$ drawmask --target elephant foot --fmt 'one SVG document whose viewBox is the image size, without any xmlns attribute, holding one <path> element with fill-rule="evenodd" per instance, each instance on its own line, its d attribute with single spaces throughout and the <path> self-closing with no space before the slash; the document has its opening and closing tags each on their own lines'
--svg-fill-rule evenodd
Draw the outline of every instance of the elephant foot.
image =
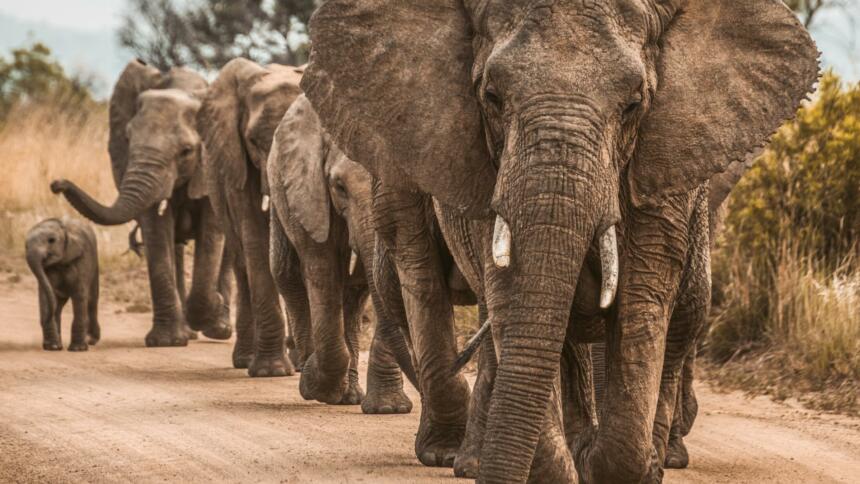
<svg viewBox="0 0 860 484">
<path fill-rule="evenodd" d="M 83 352 L 88 351 L 88 344 L 85 342 L 72 342 L 68 347 L 68 351 L 73 352 Z"/>
<path fill-rule="evenodd" d="M 244 369 L 249 368 L 254 358 L 254 350 L 241 350 L 240 348 L 236 347 L 233 352 L 232 357 L 233 367 L 237 369 Z"/>
<path fill-rule="evenodd" d="M 201 331 L 204 336 L 210 339 L 217 340 L 227 340 L 232 337 L 233 329 L 231 324 L 228 321 L 220 320 L 217 323 Z"/>
<path fill-rule="evenodd" d="M 362 404 L 365 397 L 364 391 L 358 382 L 350 383 L 346 391 L 338 404 L 339 405 L 357 405 Z"/>
<path fill-rule="evenodd" d="M 96 345 L 100 340 L 100 335 L 95 335 L 91 333 L 87 335 L 87 344 L 90 345 Z"/>
<path fill-rule="evenodd" d="M 301 396 L 306 400 L 315 400 L 323 403 L 335 405 L 340 403 L 348 389 L 348 383 L 345 370 L 344 374 L 335 378 L 320 371 L 316 352 L 307 359 L 301 373 L 299 388 Z"/>
<path fill-rule="evenodd" d="M 43 350 L 48 351 L 59 351 L 63 350 L 63 346 L 61 340 L 44 340 L 43 343 Z"/>
<path fill-rule="evenodd" d="M 283 355 L 278 355 L 273 357 L 257 356 L 253 358 L 248 366 L 248 372 L 249 376 L 257 378 L 272 377 L 281 377 L 294 375 L 295 371 L 290 362 L 285 359 Z"/>
<path fill-rule="evenodd" d="M 184 332 L 181 328 L 170 328 L 162 326 L 154 326 L 146 336 L 145 339 L 145 343 L 147 347 L 168 347 L 187 346 L 188 339 Z"/>
<path fill-rule="evenodd" d="M 187 326 L 185 326 L 183 330 L 185 334 L 186 337 L 189 341 L 198 339 L 198 335 L 196 331 L 192 330 Z"/>
<path fill-rule="evenodd" d="M 688 467 L 689 461 L 688 451 L 681 437 L 670 437 L 666 451 L 666 456 L 664 460 L 664 468 L 675 469 L 683 469 Z"/>
<path fill-rule="evenodd" d="M 480 450 L 475 446 L 469 446 L 465 449 L 461 449 L 454 460 L 453 469 L 456 477 L 461 478 L 477 479 L 478 477 L 480 465 Z"/>
<path fill-rule="evenodd" d="M 407 414 L 411 412 L 413 405 L 411 401 L 401 388 L 393 388 L 389 389 L 373 386 L 369 386 L 368 392 L 363 401 L 361 406 L 363 414 Z"/>
<path fill-rule="evenodd" d="M 445 425 L 432 422 L 424 416 L 426 411 L 422 409 L 422 418 L 415 444 L 416 455 L 422 464 L 429 467 L 452 467 L 461 445 L 465 432 L 465 418 L 463 424 Z"/>
<path fill-rule="evenodd" d="M 296 370 L 296 371 L 301 372 L 306 362 L 306 358 L 302 355 L 300 353 L 296 348 L 288 347 L 287 352 L 288 357 L 291 362 Z"/>
</svg>

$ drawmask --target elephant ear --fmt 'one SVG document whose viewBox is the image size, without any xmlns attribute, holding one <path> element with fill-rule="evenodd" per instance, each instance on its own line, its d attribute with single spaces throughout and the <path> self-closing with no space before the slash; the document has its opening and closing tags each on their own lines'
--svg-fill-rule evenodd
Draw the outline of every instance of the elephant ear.
<svg viewBox="0 0 860 484">
<path fill-rule="evenodd" d="M 65 239 L 65 247 L 63 257 L 63 263 L 69 263 L 79 258 L 84 254 L 85 248 L 88 242 L 84 233 L 86 226 L 80 222 L 72 219 L 65 218 L 58 221 L 61 229 L 64 231 Z"/>
<path fill-rule="evenodd" d="M 110 100 L 109 115 L 110 120 L 109 149 L 114 180 L 118 188 L 128 163 L 128 157 L 129 141 L 126 130 L 126 126 L 136 114 L 138 106 L 138 97 L 142 92 L 154 88 L 162 82 L 163 76 L 159 70 L 146 64 L 139 60 L 134 60 L 126 66 L 115 86 Z"/>
<path fill-rule="evenodd" d="M 239 58 L 231 61 L 224 66 L 216 79 L 211 85 L 198 113 L 197 120 L 198 128 L 206 153 L 204 158 L 205 170 L 210 170 L 210 175 L 215 175 L 233 189 L 243 189 L 247 180 L 248 159 L 242 136 L 247 115 L 243 100 L 244 93 L 261 77 L 266 73 L 265 69 L 251 61 Z"/>
<path fill-rule="evenodd" d="M 377 178 L 401 188 L 419 189 L 434 196 L 443 203 L 471 215 L 486 215 L 494 188 L 496 172 L 487 152 L 478 103 L 472 86 L 471 71 L 473 63 L 471 27 L 461 0 L 328 0 L 317 10 L 310 21 L 311 57 L 302 81 L 302 88 L 313 104 L 326 130 L 348 157 L 360 163 Z"/>
<path fill-rule="evenodd" d="M 629 174 L 632 198 L 636 205 L 659 203 L 666 197 L 689 191 L 736 162 L 743 162 L 755 155 L 781 123 L 794 115 L 801 101 L 811 90 L 818 77 L 818 53 L 813 41 L 792 12 L 780 0 L 688 0 L 678 8 L 660 40 L 660 52 L 657 67 L 658 86 L 649 112 L 642 121 L 636 150 Z"/>
<path fill-rule="evenodd" d="M 270 188 L 274 191 L 281 191 L 285 194 L 288 212 L 286 217 L 298 221 L 316 242 L 323 243 L 328 239 L 330 226 L 330 202 L 325 173 L 325 147 L 324 134 L 318 116 L 305 96 L 301 94 L 290 107 L 276 131 L 270 155 L 268 168 Z"/>
</svg>

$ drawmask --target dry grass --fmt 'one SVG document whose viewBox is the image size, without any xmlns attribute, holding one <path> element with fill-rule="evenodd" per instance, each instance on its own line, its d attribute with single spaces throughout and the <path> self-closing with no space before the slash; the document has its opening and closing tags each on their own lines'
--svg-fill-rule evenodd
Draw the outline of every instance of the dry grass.
<svg viewBox="0 0 860 484">
<path fill-rule="evenodd" d="M 103 109 L 82 113 L 63 113 L 50 106 L 26 106 L 15 109 L 5 122 L 0 123 L 0 169 L 3 175 L 0 179 L 0 268 L 15 274 L 26 274 L 27 270 L 23 260 L 23 247 L 25 234 L 34 224 L 46 218 L 65 216 L 80 218 L 66 201 L 50 192 L 49 185 L 52 180 L 63 177 L 73 180 L 99 200 L 109 204 L 116 196 L 107 150 L 108 130 L 107 112 Z M 130 225 L 115 227 L 95 227 L 99 240 L 100 258 L 103 274 L 103 286 L 108 297 L 133 304 L 149 304 L 144 265 L 133 254 L 127 254 Z"/>
<path fill-rule="evenodd" d="M 708 352 L 722 362 L 722 367 L 712 369 L 709 373 L 728 386 L 753 392 L 770 394 L 778 398 L 797 397 L 813 408 L 860 414 L 860 292 L 860 272 L 853 260 L 846 260 L 835 272 L 811 257 L 804 257 L 784 244 L 771 275 L 772 285 L 764 288 L 750 272 L 750 266 L 737 257 L 730 260 L 732 279 L 722 290 L 724 300 L 720 303 L 708 343 Z"/>
</svg>

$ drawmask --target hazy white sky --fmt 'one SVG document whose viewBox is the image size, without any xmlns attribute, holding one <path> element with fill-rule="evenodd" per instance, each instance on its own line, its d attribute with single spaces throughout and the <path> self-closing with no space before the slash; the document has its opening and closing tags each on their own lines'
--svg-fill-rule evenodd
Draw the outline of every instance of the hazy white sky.
<svg viewBox="0 0 860 484">
<path fill-rule="evenodd" d="M 24 20 L 41 21 L 58 26 L 75 28 L 80 30 L 99 31 L 116 28 L 120 22 L 120 16 L 125 5 L 125 0 L 0 0 L 0 11 L 1 11 Z"/>
<path fill-rule="evenodd" d="M 92 31 L 114 30 L 120 22 L 120 17 L 125 5 L 125 0 L 0 0 L 0 11 L 25 20 L 42 21 L 58 26 L 75 28 L 79 30 Z M 860 80 L 860 0 L 845 0 L 849 6 L 849 14 L 836 10 L 823 12 L 816 22 L 817 26 L 812 32 L 824 54 L 824 65 L 834 65 L 839 73 L 848 79 Z"/>
</svg>

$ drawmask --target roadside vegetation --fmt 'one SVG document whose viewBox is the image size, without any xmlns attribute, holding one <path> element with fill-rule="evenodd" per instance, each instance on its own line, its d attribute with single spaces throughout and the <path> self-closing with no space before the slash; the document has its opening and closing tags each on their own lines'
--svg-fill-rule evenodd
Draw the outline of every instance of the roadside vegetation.
<svg viewBox="0 0 860 484">
<path fill-rule="evenodd" d="M 70 178 L 98 199 L 107 202 L 117 197 L 107 151 L 108 131 L 107 108 L 105 104 L 95 101 L 86 82 L 67 75 L 45 46 L 36 44 L 28 48 L 16 49 L 8 56 L 0 56 L 0 274 L 0 279 L 15 281 L 30 277 L 23 259 L 24 237 L 29 228 L 44 218 L 67 216 L 81 218 L 67 202 L 49 191 L 49 183 L 55 178 Z M 149 309 L 149 299 L 144 264 L 134 255 L 128 253 L 128 235 L 131 225 L 115 227 L 101 227 L 97 230 L 104 292 L 113 299 L 125 304 L 130 308 Z"/>
<path fill-rule="evenodd" d="M 715 364 L 711 373 L 728 386 L 782 398 L 795 396 L 814 408 L 860 413 L 860 243 L 860 84 L 846 85 L 829 72 L 822 79 L 816 97 L 799 111 L 796 119 L 784 125 L 731 194 L 724 230 L 719 237 L 714 259 L 714 279 L 715 295 L 712 327 L 704 350 Z"/>
</svg>

